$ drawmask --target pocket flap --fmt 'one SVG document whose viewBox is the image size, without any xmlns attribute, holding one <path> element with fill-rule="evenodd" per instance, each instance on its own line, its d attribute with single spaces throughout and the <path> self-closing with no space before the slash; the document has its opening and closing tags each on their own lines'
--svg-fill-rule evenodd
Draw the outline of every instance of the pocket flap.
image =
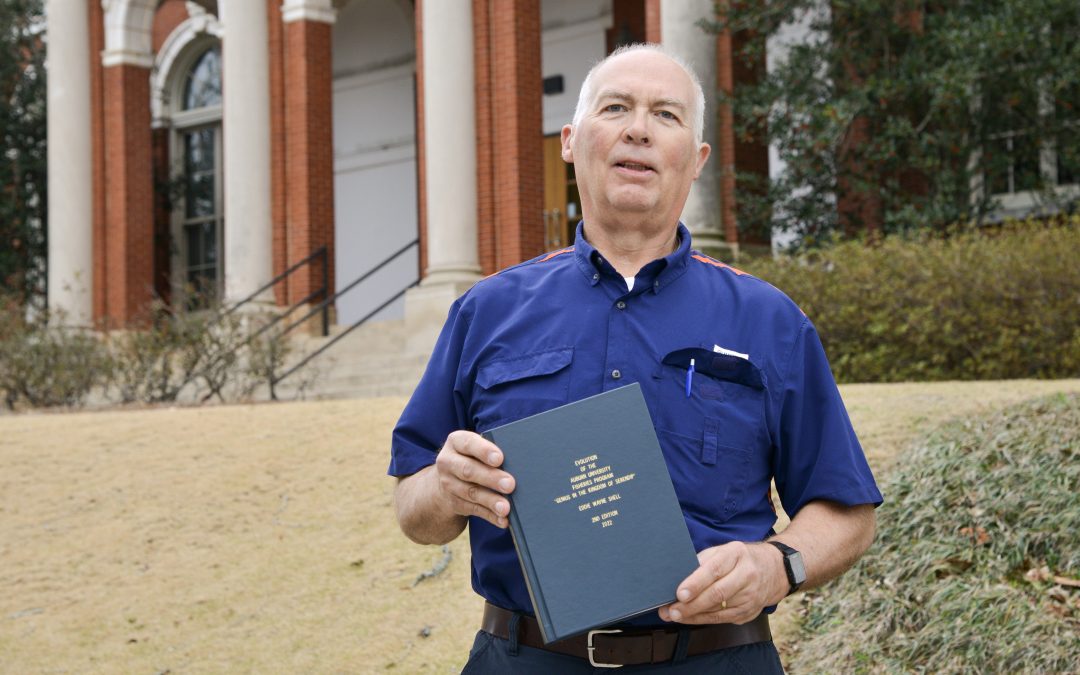
<svg viewBox="0 0 1080 675">
<path fill-rule="evenodd" d="M 476 382 L 481 388 L 488 389 L 504 383 L 532 377 L 556 373 L 572 363 L 574 347 L 561 348 L 493 361 L 481 366 L 478 371 Z"/>
<path fill-rule="evenodd" d="M 759 390 L 764 388 L 763 376 L 760 369 L 750 361 L 736 356 L 718 353 L 702 348 L 686 348 L 671 352 L 662 359 L 662 364 L 685 369 L 689 368 L 691 358 L 695 359 L 695 372 L 705 374 L 719 380 L 735 382 Z"/>
</svg>

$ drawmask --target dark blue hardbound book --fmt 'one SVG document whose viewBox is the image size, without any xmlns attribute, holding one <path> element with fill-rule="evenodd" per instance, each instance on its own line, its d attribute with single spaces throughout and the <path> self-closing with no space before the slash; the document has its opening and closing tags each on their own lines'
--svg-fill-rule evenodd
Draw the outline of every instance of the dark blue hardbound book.
<svg viewBox="0 0 1080 675">
<path fill-rule="evenodd" d="M 699 564 L 641 390 L 635 383 L 489 430 L 483 434 L 504 451 L 504 469 L 514 476 L 518 485 L 511 495 L 510 528 L 545 644 L 629 618 L 674 601 L 677 587 Z"/>
</svg>

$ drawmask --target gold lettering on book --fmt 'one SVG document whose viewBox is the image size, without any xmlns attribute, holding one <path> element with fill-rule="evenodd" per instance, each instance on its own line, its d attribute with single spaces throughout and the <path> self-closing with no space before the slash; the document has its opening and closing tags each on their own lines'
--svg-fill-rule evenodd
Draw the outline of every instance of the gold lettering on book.
<svg viewBox="0 0 1080 675">
<path fill-rule="evenodd" d="M 591 523 L 604 528 L 614 525 L 620 510 L 607 507 L 611 503 L 623 498 L 619 492 L 608 492 L 609 488 L 633 480 L 636 474 L 632 473 L 617 475 L 611 464 L 601 464 L 597 454 L 592 454 L 573 460 L 573 471 L 568 480 L 570 492 L 554 498 L 554 503 L 559 504 L 573 502 L 578 512 L 605 508 L 600 515 L 589 516 Z"/>
</svg>

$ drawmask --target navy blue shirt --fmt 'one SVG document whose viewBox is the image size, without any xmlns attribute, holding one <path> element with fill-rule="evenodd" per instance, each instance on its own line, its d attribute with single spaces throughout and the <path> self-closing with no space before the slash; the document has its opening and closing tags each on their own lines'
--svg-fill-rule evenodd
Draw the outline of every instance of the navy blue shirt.
<svg viewBox="0 0 1080 675">
<path fill-rule="evenodd" d="M 770 479 L 774 478 L 785 510 L 792 515 L 811 500 L 827 500 L 850 506 L 883 501 L 849 420 L 814 326 L 793 302 L 771 285 L 691 249 L 690 233 L 680 223 L 678 250 L 641 268 L 629 293 L 624 278 L 586 241 L 580 224 L 574 246 L 538 257 L 480 281 L 454 303 L 425 372 L 393 433 L 389 475 L 408 476 L 431 464 L 449 433 L 461 429 L 478 432 L 633 382 L 641 385 L 696 550 L 732 541 L 759 541 L 769 536 L 776 517 L 769 498 Z M 474 517 L 469 520 L 473 590 L 495 605 L 531 613 L 531 604 L 509 531 Z M 685 394 L 689 359 L 696 361 L 689 397 Z"/>
</svg>

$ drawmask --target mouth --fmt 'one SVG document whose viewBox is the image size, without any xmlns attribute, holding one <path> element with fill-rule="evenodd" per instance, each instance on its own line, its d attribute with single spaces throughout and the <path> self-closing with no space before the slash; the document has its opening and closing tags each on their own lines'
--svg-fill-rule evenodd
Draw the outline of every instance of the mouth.
<svg viewBox="0 0 1080 675">
<path fill-rule="evenodd" d="M 621 161 L 614 164 L 618 168 L 637 173 L 643 174 L 656 171 L 651 166 L 646 164 L 632 161 Z"/>
</svg>

